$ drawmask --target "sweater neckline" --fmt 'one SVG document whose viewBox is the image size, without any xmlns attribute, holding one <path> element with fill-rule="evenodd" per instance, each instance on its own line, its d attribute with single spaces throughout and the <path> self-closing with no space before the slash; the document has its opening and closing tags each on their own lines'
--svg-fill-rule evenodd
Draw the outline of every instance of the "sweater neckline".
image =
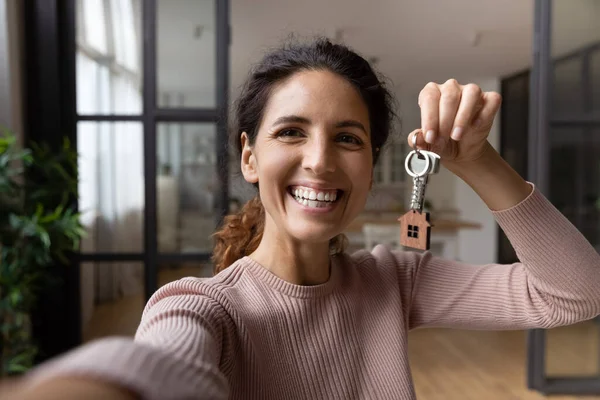
<svg viewBox="0 0 600 400">
<path fill-rule="evenodd" d="M 274 289 L 289 296 L 300 298 L 309 298 L 320 297 L 329 294 L 337 285 L 340 273 L 339 269 L 338 256 L 330 256 L 330 275 L 328 281 L 317 285 L 300 285 L 291 283 L 282 279 L 270 271 L 265 267 L 253 259 L 248 256 L 244 256 L 241 260 L 243 261 L 247 269 L 256 277 Z"/>
</svg>

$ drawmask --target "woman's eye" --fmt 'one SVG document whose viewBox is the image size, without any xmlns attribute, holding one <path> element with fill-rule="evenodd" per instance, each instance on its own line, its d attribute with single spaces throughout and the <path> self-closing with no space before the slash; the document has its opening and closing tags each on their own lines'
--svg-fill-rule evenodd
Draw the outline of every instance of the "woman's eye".
<svg viewBox="0 0 600 400">
<path fill-rule="evenodd" d="M 280 131 L 278 135 L 278 137 L 297 137 L 301 136 L 301 132 L 295 129 L 285 129 L 281 131 Z"/>
<path fill-rule="evenodd" d="M 343 134 L 338 137 L 338 140 L 344 143 L 352 144 L 357 145 L 361 145 L 362 143 L 362 141 L 354 136 L 352 135 L 347 134 Z"/>
</svg>

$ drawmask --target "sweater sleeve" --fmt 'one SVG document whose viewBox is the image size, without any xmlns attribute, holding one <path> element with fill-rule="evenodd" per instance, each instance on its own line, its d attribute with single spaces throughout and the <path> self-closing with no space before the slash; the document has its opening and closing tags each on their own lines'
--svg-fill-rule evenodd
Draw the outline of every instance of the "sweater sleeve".
<svg viewBox="0 0 600 400">
<path fill-rule="evenodd" d="M 409 302 L 408 320 L 409 328 L 428 327 L 444 327 L 470 329 L 519 329 L 548 328 L 571 324 L 592 318 L 600 314 L 600 255 L 574 226 L 532 185 L 532 193 L 518 205 L 506 210 L 491 211 L 515 249 L 520 262 L 508 265 L 495 264 L 473 265 L 437 258 L 427 252 L 421 255 L 411 252 L 394 252 L 405 300 Z"/>
<path fill-rule="evenodd" d="M 224 327 L 222 309 L 213 299 L 199 293 L 200 283 L 198 279 L 186 278 L 161 287 L 152 297 L 146 306 L 135 338 L 115 337 L 101 339 L 79 347 L 56 359 L 50 360 L 31 371 L 28 377 L 32 385 L 51 378 L 64 377 L 83 377 L 105 381 L 128 389 L 145 399 L 227 399 L 228 387 L 226 379 L 219 369 Z"/>
</svg>

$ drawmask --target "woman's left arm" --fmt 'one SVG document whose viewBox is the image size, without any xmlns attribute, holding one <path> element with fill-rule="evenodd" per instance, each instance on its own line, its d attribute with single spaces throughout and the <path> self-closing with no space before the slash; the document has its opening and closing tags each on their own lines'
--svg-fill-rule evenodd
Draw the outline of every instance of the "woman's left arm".
<svg viewBox="0 0 600 400">
<path fill-rule="evenodd" d="M 492 211 L 497 211 L 506 210 L 520 203 L 528 197 L 532 191 L 532 186 L 519 175 L 500 155 L 489 143 L 486 143 L 483 153 L 479 158 L 472 160 L 459 163 L 445 162 L 444 166 L 460 178 L 472 188 Z"/>
<path fill-rule="evenodd" d="M 422 117 L 422 127 L 409 135 L 409 143 L 413 143 L 413 135 L 417 135 L 417 147 L 439 153 L 444 166 L 467 183 L 487 205 L 511 242 L 521 262 L 513 265 L 492 264 L 483 266 L 474 266 L 428 257 L 414 260 L 411 314 L 411 327 L 427 325 L 460 327 L 482 329 L 516 329 L 565 325 L 592 318 L 600 314 L 600 255 L 576 228 L 531 184 L 523 179 L 493 148 L 487 140 L 488 135 L 501 101 L 500 95 L 493 92 L 483 92 L 475 85 L 461 85 L 452 79 L 441 85 L 429 83 L 419 95 Z"/>
<path fill-rule="evenodd" d="M 500 264 L 472 265 L 457 261 L 434 257 L 429 252 L 422 255 L 410 252 L 395 252 L 400 281 L 408 298 L 408 321 L 410 329 L 422 327 L 439 327 L 489 330 L 547 328 L 567 325 L 590 319 L 600 314 L 600 255 L 583 236 L 533 185 L 526 182 L 531 193 L 519 203 L 508 208 L 492 213 L 515 249 L 520 262 L 506 265 Z"/>
</svg>

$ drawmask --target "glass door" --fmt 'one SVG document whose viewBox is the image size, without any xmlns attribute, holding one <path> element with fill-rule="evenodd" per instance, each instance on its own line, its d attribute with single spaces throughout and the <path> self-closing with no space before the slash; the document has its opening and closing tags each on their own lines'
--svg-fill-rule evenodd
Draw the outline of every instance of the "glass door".
<svg viewBox="0 0 600 400">
<path fill-rule="evenodd" d="M 80 267 L 81 333 L 83 342 L 107 335 L 134 335 L 144 304 L 157 288 L 180 277 L 212 275 L 210 259 L 212 246 L 210 235 L 227 211 L 228 197 L 227 108 L 229 26 L 227 0 L 72 0 L 74 5 L 75 37 L 76 140 L 80 158 L 79 206 L 88 235 L 83 242 Z"/>
<path fill-rule="evenodd" d="M 536 26 L 534 62 L 532 73 L 530 112 L 529 176 L 551 201 L 584 235 L 600 252 L 600 3 L 594 0 L 553 1 L 549 0 L 536 0 Z M 600 325 L 597 319 L 572 326 L 548 330 L 535 330 L 530 333 L 529 358 L 529 386 L 546 393 L 600 394 Z"/>
</svg>

